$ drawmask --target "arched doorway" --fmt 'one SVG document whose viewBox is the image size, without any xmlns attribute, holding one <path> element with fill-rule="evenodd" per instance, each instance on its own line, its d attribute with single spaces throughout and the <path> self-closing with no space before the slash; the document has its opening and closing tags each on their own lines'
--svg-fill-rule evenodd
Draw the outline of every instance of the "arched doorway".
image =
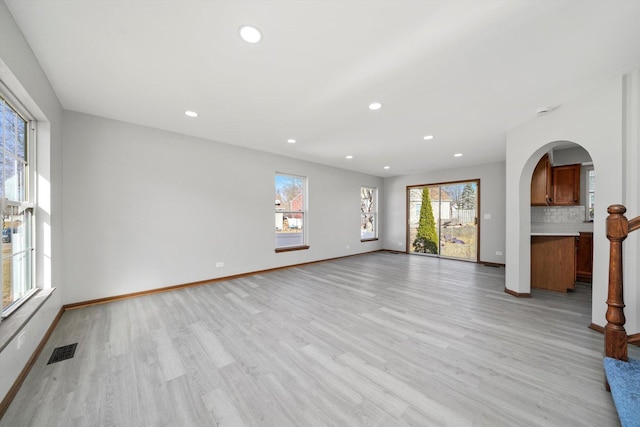
<svg viewBox="0 0 640 427">
<path fill-rule="evenodd" d="M 559 292 L 579 292 L 590 295 L 585 301 L 591 302 L 591 284 L 593 260 L 593 221 L 595 213 L 595 170 L 592 159 L 588 151 L 578 144 L 566 141 L 557 141 L 546 145 L 531 156 L 530 162 L 536 162 L 531 177 L 530 210 L 529 214 L 531 235 L 530 257 L 531 289 L 541 289 Z"/>
</svg>

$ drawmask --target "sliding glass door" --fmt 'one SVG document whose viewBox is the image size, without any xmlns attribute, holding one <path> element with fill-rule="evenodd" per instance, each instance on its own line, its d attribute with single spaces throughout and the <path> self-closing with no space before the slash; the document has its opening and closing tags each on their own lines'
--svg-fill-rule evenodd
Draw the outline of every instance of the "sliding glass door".
<svg viewBox="0 0 640 427">
<path fill-rule="evenodd" d="M 424 254 L 473 261 L 478 261 L 478 243 L 479 237 L 477 216 L 478 210 L 479 180 L 468 181 L 407 187 L 407 216 L 408 220 L 407 245 L 409 253 Z"/>
</svg>

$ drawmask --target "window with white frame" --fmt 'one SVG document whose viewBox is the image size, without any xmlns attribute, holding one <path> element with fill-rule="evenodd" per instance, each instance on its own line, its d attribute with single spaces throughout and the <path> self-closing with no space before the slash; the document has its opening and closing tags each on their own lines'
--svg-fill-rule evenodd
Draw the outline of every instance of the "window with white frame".
<svg viewBox="0 0 640 427">
<path fill-rule="evenodd" d="M 372 240 L 377 239 L 377 188 L 362 186 L 361 189 L 361 240 Z"/>
<path fill-rule="evenodd" d="M 275 235 L 276 251 L 282 251 L 296 249 L 306 249 L 306 208 L 307 199 L 306 197 L 307 181 L 305 177 L 276 173 L 275 180 Z"/>
<path fill-rule="evenodd" d="M 587 220 L 594 220 L 595 193 L 595 170 L 592 168 L 588 170 L 587 175 Z"/>
<path fill-rule="evenodd" d="M 25 113 L 19 110 L 0 94 L 0 209 L 2 213 L 2 262 L 0 268 L 2 279 L 2 317 L 7 316 L 35 291 L 34 280 L 34 254 L 33 215 L 34 207 L 30 185 L 34 180 L 29 178 L 32 172 L 30 150 L 33 140 L 30 124 Z"/>
</svg>

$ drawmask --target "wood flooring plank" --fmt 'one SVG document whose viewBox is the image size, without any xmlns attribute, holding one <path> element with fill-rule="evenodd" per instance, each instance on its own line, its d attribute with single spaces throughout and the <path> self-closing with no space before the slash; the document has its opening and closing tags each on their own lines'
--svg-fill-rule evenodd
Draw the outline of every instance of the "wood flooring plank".
<svg viewBox="0 0 640 427">
<path fill-rule="evenodd" d="M 252 306 L 233 293 L 228 293 L 224 296 L 226 297 L 233 302 L 251 314 L 258 314 L 262 312 L 258 309 Z"/>
<path fill-rule="evenodd" d="M 232 399 L 227 394 L 223 388 L 216 388 L 216 389 L 202 397 L 208 409 L 212 412 L 217 426 L 220 427 L 244 427 L 245 425 Z"/>
<path fill-rule="evenodd" d="M 156 343 L 156 353 L 164 381 L 169 381 L 179 377 L 185 375 L 186 371 L 182 363 L 181 357 L 178 351 L 174 346 L 172 340 L 165 330 L 160 329 L 153 332 L 153 338 Z"/>
<path fill-rule="evenodd" d="M 201 322 L 198 322 L 189 326 L 196 339 L 204 349 L 210 359 L 216 368 L 221 368 L 235 362 L 235 359 L 226 350 L 216 335 L 211 331 Z"/>
<path fill-rule="evenodd" d="M 223 284 L 220 286 L 226 286 L 226 288 L 230 291 L 234 293 L 239 297 L 242 298 L 246 298 L 250 296 L 247 292 L 246 292 L 239 286 L 242 282 L 238 280 L 234 280 L 225 285 Z"/>
<path fill-rule="evenodd" d="M 248 419 L 247 424 L 255 426 L 264 425 L 273 426 L 294 427 L 295 423 L 283 416 L 282 412 L 273 404 L 275 403 L 267 391 L 262 380 L 255 376 L 250 372 L 244 372 L 238 364 L 231 364 L 220 370 L 221 376 L 223 377 L 226 389 L 235 402 L 238 402 L 238 409 L 244 418 Z"/>
</svg>

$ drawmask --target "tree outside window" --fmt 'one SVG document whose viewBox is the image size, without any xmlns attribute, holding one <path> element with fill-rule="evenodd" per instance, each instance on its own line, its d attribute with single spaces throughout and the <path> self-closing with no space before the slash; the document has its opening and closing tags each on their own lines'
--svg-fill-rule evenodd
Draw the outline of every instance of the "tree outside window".
<svg viewBox="0 0 640 427">
<path fill-rule="evenodd" d="M 413 242 L 414 252 L 432 254 L 438 254 L 438 238 L 431 200 L 428 187 L 422 190 L 422 200 L 420 206 L 419 224 L 416 237 Z"/>
</svg>

